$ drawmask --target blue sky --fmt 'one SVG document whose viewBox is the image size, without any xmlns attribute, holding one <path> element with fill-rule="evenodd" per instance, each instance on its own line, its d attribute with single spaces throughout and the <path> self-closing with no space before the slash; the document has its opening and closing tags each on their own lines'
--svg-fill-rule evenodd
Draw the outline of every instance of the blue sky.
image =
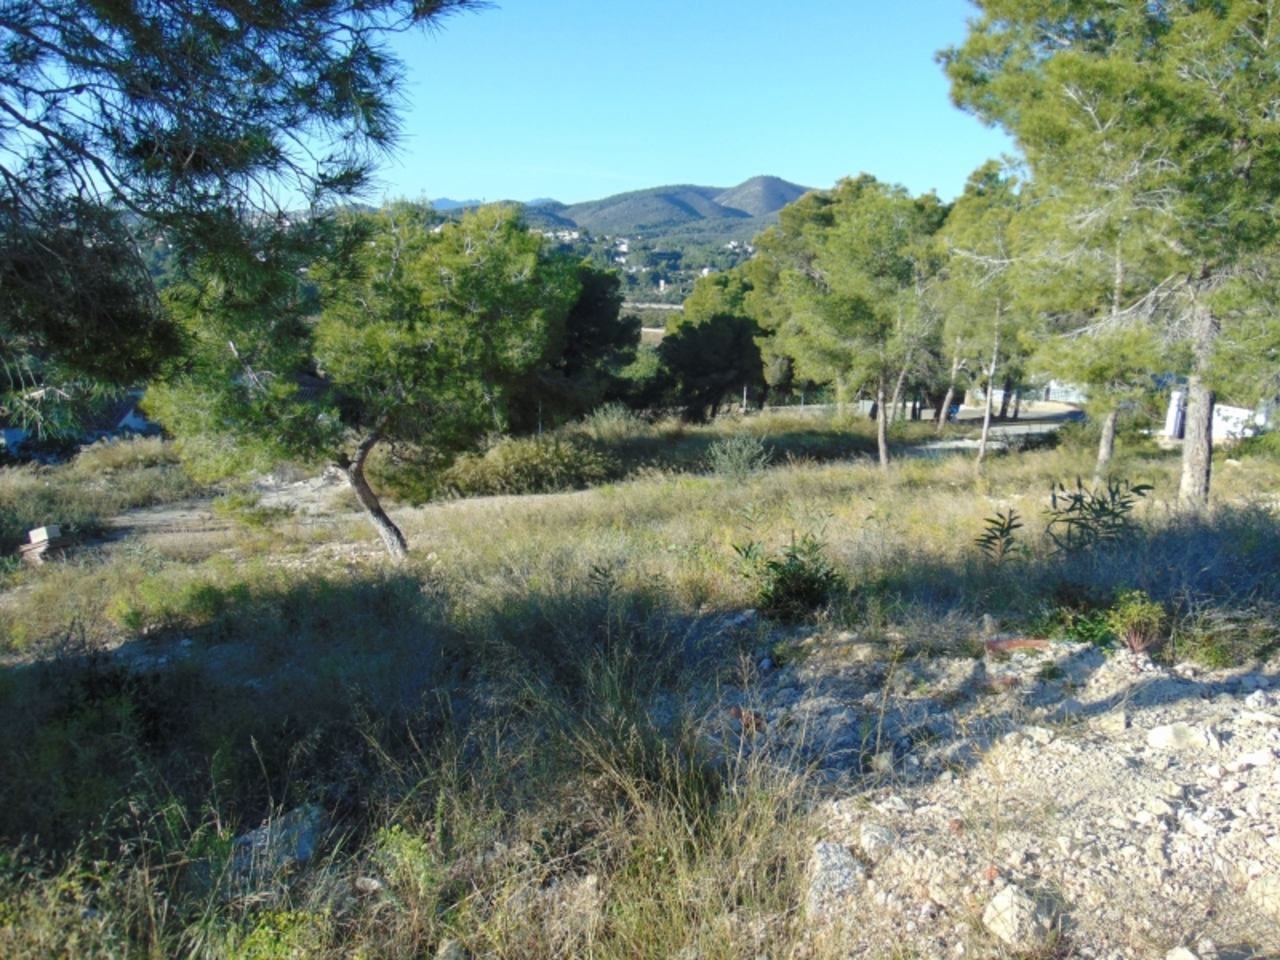
<svg viewBox="0 0 1280 960">
<path fill-rule="evenodd" d="M 728 187 L 763 173 L 819 189 L 864 171 L 919 192 L 935 189 L 948 200 L 960 192 L 968 174 L 985 160 L 1012 151 L 1009 139 L 950 106 L 946 79 L 933 57 L 938 49 L 962 41 L 972 8 L 965 0 L 789 0 L 654 0 L 641 4 L 604 0 L 503 0 L 490 10 L 451 18 L 438 33 L 398 37 L 394 45 L 409 69 L 402 150 L 381 171 L 386 197 L 520 200 L 546 196 L 573 203 L 651 186 L 684 183 Z"/>
</svg>

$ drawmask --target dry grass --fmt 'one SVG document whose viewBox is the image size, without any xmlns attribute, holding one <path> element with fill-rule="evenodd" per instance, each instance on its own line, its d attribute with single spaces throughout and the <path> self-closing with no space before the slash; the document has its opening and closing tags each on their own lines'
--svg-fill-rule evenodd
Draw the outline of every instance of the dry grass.
<svg viewBox="0 0 1280 960">
<path fill-rule="evenodd" d="M 7 552 L 26 539 L 27 530 L 52 523 L 60 524 L 67 535 L 92 535 L 99 532 L 102 521 L 126 509 L 175 501 L 196 495 L 200 491 L 182 469 L 172 447 L 158 438 L 140 438 L 98 442 L 84 449 L 69 463 L 53 467 L 32 465 L 0 468 L 0 548 Z"/>
<path fill-rule="evenodd" d="M 1061 557 L 1041 535 L 1050 484 L 1089 470 L 1089 451 L 1068 448 L 997 459 L 981 477 L 964 458 L 901 461 L 885 473 L 867 463 L 799 463 L 734 479 L 668 474 L 566 496 L 459 501 L 396 513 L 415 549 L 409 565 L 391 569 L 362 547 L 325 553 L 298 540 L 275 554 L 266 539 L 231 538 L 214 554 L 125 543 L 29 574 L 0 607 L 10 657 L 0 676 L 0 945 L 3 956 L 425 956 L 455 938 L 476 956 L 786 956 L 803 938 L 803 880 L 817 783 L 744 755 L 727 759 L 708 752 L 695 705 L 775 638 L 768 633 L 711 634 L 716 617 L 756 603 L 734 546 L 753 540 L 773 549 L 811 533 L 852 586 L 814 616 L 817 623 L 893 640 L 905 658 L 950 650 L 987 613 L 1008 624 L 1041 623 L 1061 599 L 1124 584 L 1170 606 L 1178 653 L 1215 638 L 1230 659 L 1266 654 L 1272 633 L 1241 626 L 1238 611 L 1275 611 L 1280 534 L 1272 513 L 1256 502 L 1223 507 L 1209 520 L 1187 521 L 1169 510 L 1176 464 L 1143 456 L 1120 464 L 1132 480 L 1154 484 L 1129 541 L 1083 556 Z M 227 864 L 233 837 L 270 814 L 316 802 L 332 817 L 323 853 L 257 902 L 228 898 L 210 878 Z M 986 516 L 1012 506 L 1028 520 L 1018 558 L 995 569 L 972 544 Z M 1275 483 L 1269 463 L 1220 469 L 1220 491 L 1237 492 Z M 600 423 L 594 429 L 659 436 L 648 428 Z M 840 955 L 840 944 L 813 944 L 814 955 Z"/>
</svg>

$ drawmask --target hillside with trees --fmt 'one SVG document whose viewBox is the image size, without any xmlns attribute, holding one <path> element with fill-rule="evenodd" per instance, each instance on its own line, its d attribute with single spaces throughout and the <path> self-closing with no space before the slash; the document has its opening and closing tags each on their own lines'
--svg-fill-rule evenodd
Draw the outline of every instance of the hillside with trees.
<svg viewBox="0 0 1280 960">
<path fill-rule="evenodd" d="M 570 205 L 551 200 L 517 205 L 530 226 L 556 239 L 563 249 L 589 259 L 601 268 L 615 269 L 623 280 L 626 296 L 633 300 L 678 304 L 691 293 L 694 280 L 706 270 L 719 271 L 733 268 L 750 256 L 751 239 L 776 221 L 779 210 L 805 194 L 809 189 L 772 176 L 757 176 L 731 188 L 682 185 L 655 187 Z M 450 201 L 440 211 L 457 217 L 467 207 Z"/>
<path fill-rule="evenodd" d="M 244 960 L 662 958 L 1263 960 L 1280 954 L 1280 438 L 1266 422 L 1280 402 L 1280 0 L 977 0 L 963 42 L 938 54 L 956 106 L 1013 137 L 1017 155 L 980 164 L 953 200 L 861 173 L 813 191 L 767 176 L 727 189 L 678 184 L 579 204 L 362 204 L 377 163 L 395 144 L 407 87 L 392 35 L 488 5 L 480 0 L 0 0 L 0 567 L 0 958 Z M 155 418 L 155 435 L 89 441 L 74 411 L 119 396 Z M 45 460 L 13 447 L 23 429 L 58 433 L 65 445 Z M 644 330 L 625 304 L 651 300 L 666 328 Z"/>
</svg>

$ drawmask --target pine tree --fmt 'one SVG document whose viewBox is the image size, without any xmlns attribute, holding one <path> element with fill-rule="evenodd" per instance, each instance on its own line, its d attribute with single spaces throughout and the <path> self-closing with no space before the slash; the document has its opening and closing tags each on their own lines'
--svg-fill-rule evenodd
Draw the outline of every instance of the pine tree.
<svg viewBox="0 0 1280 960">
<path fill-rule="evenodd" d="M 0 0 L 0 361 L 12 375 L 0 383 L 9 405 L 33 394 L 31 384 L 62 384 L 85 379 L 131 385 L 159 373 L 183 349 L 177 330 L 158 307 L 155 288 L 136 250 L 143 237 L 160 236 L 187 258 L 238 256 L 252 262 L 264 226 L 313 215 L 366 190 L 375 163 L 395 145 L 402 68 L 385 43 L 387 34 L 416 26 L 431 27 L 452 12 L 480 6 L 475 0 L 260 0 L 245 4 L 209 0 L 120 0 L 116 2 Z"/>
<path fill-rule="evenodd" d="M 315 239 L 302 234 L 290 244 L 266 231 L 258 269 L 236 272 L 239 260 L 201 262 L 188 282 L 175 288 L 169 299 L 196 345 L 194 366 L 186 376 L 150 391 L 147 403 L 178 438 L 183 455 L 210 476 L 267 466 L 280 457 L 327 460 L 342 470 L 393 559 L 408 551 L 403 534 L 385 513 L 365 474 L 369 456 L 380 443 L 413 443 L 442 460 L 505 424 L 520 386 L 562 346 L 565 317 L 581 292 L 575 264 L 545 253 L 543 241 L 509 208 L 487 207 L 440 225 L 430 208 L 395 203 L 372 216 L 352 216 L 329 230 L 327 261 L 311 265 L 306 283 L 299 270 Z"/>
<path fill-rule="evenodd" d="M 797 374 L 817 382 L 836 382 L 841 403 L 847 394 L 867 388 L 875 397 L 879 459 L 882 466 L 889 465 L 888 422 L 912 372 L 931 360 L 939 317 L 928 293 L 939 263 L 930 239 L 945 219 L 947 210 L 932 194 L 913 199 L 902 187 L 889 186 L 865 176 L 841 182 L 814 212 L 821 214 L 802 229 L 792 265 L 784 274 L 783 287 L 792 315 L 787 327 L 779 332 L 779 347 L 793 357 Z"/>
<path fill-rule="evenodd" d="M 1042 194 L 1057 191 L 1075 203 L 1081 218 L 1109 206 L 1143 212 L 1140 229 L 1151 244 L 1164 244 L 1176 271 L 1146 291 L 1146 297 L 1163 299 L 1163 323 L 1187 344 L 1192 358 L 1180 502 L 1196 510 L 1207 504 L 1210 486 L 1215 357 L 1229 316 L 1222 298 L 1249 260 L 1273 248 L 1280 226 L 1274 200 L 1280 193 L 1280 122 L 1273 107 L 1280 97 L 1280 70 L 1276 69 L 1275 39 L 1280 30 L 1280 4 L 1266 0 L 1223 0 L 1219 3 L 1088 0 L 1067 4 L 1052 0 L 979 0 L 981 16 L 972 22 L 965 44 L 942 53 L 957 104 L 1014 134 Z"/>
</svg>

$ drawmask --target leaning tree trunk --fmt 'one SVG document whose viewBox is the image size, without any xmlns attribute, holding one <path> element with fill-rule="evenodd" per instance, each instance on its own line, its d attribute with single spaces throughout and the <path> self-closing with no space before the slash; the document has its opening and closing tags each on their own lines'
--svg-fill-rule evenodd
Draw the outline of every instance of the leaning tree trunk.
<svg viewBox="0 0 1280 960">
<path fill-rule="evenodd" d="M 1095 489 L 1099 488 L 1105 480 L 1108 467 L 1113 457 L 1114 453 L 1116 430 L 1119 412 L 1117 408 L 1113 408 L 1107 413 L 1102 426 L 1102 432 L 1097 455 L 1093 485 Z"/>
<path fill-rule="evenodd" d="M 1212 424 L 1215 395 L 1208 385 L 1206 378 L 1219 328 L 1218 319 L 1207 305 L 1198 302 L 1193 306 L 1192 348 L 1194 359 L 1193 372 L 1188 381 L 1185 435 L 1182 458 L 1182 470 L 1179 488 L 1179 505 L 1185 509 L 1197 511 L 1208 506 L 1210 492 L 1212 460 Z"/>
<path fill-rule="evenodd" d="M 381 439 L 380 434 L 374 433 L 361 440 L 353 457 L 343 457 L 338 464 L 346 476 L 360 505 L 377 531 L 393 560 L 398 562 L 406 558 L 408 553 L 407 543 L 402 533 L 382 508 L 379 498 L 370 487 L 364 475 L 365 464 L 371 451 Z"/>
<path fill-rule="evenodd" d="M 887 436 L 888 414 L 886 402 L 886 375 L 881 371 L 877 385 L 877 438 L 880 467 L 887 468 L 890 462 L 889 450 Z"/>
<path fill-rule="evenodd" d="M 984 418 L 976 463 L 979 468 L 983 465 L 988 446 L 993 410 L 993 397 L 1000 345 L 999 314 L 998 312 L 992 355 L 987 379 Z"/>
<path fill-rule="evenodd" d="M 941 407 L 937 416 L 936 431 L 940 436 L 948 420 L 951 404 L 956 392 L 956 385 L 961 359 L 958 349 L 954 356 L 947 390 Z"/>
</svg>

